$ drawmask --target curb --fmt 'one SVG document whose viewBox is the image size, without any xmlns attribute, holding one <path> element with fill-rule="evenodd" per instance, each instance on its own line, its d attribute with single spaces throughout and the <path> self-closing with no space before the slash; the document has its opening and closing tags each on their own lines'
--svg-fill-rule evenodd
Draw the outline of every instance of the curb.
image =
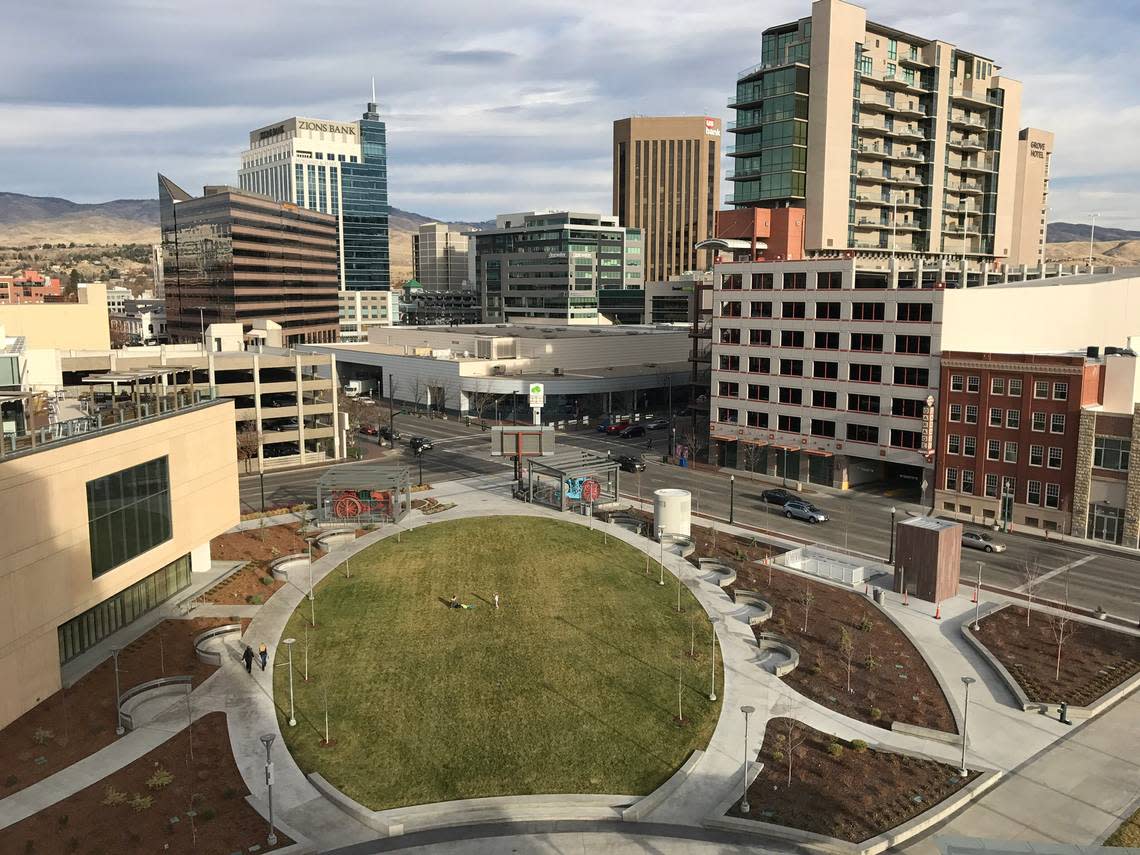
<svg viewBox="0 0 1140 855">
<path fill-rule="evenodd" d="M 695 749 L 684 764 L 665 783 L 621 812 L 622 821 L 640 821 L 673 794 L 688 778 L 696 766 L 703 757 L 705 752 L 700 749 Z"/>
<path fill-rule="evenodd" d="M 318 851 L 317 847 L 309 840 L 275 815 L 274 820 L 274 828 L 294 841 L 291 845 L 274 850 L 278 855 L 315 855 Z M 268 823 L 268 811 L 264 802 L 250 795 L 245 795 L 245 801 L 254 810 Z"/>
</svg>

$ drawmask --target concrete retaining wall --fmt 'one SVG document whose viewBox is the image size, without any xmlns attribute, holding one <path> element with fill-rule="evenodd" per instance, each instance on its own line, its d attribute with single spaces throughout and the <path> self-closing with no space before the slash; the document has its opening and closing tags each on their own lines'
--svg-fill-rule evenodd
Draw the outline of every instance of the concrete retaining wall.
<svg viewBox="0 0 1140 855">
<path fill-rule="evenodd" d="M 135 726 L 132 716 L 123 709 L 130 701 L 138 699 L 145 694 L 144 700 L 149 700 L 154 697 L 164 695 L 188 695 L 192 689 L 192 677 L 183 675 L 160 678 L 142 683 L 132 687 L 118 697 L 118 714 L 124 728 L 128 731 L 133 730 Z"/>
<path fill-rule="evenodd" d="M 749 626 L 758 626 L 768 621 L 773 615 L 773 608 L 759 593 L 745 590 L 736 590 L 735 595 L 735 602 L 739 605 L 745 605 L 750 606 L 758 610 L 757 614 L 749 616 L 748 620 Z"/>
<path fill-rule="evenodd" d="M 775 666 L 772 671 L 776 677 L 781 678 L 794 670 L 798 666 L 800 657 L 798 651 L 781 638 L 769 633 L 760 633 L 757 640 L 757 645 L 761 651 L 772 650 L 782 654 L 789 660 L 784 664 Z"/>
<path fill-rule="evenodd" d="M 222 657 L 220 652 L 206 650 L 202 645 L 207 641 L 213 638 L 232 633 L 241 633 L 241 624 L 228 624 L 223 626 L 213 628 L 202 633 L 194 638 L 193 643 L 196 657 L 203 663 L 221 667 Z"/>
<path fill-rule="evenodd" d="M 289 581 L 291 571 L 307 568 L 309 563 L 308 555 L 304 553 L 292 554 L 280 557 L 270 562 L 270 572 L 275 579 L 282 581 Z"/>
<path fill-rule="evenodd" d="M 346 544 L 353 542 L 356 538 L 356 534 L 355 529 L 338 528 L 329 531 L 319 536 L 317 540 L 318 546 L 325 551 L 329 552 Z"/>
<path fill-rule="evenodd" d="M 687 779 L 704 754 L 703 750 L 697 749 L 692 752 L 684 764 L 663 784 L 651 793 L 639 800 L 629 807 L 622 811 L 622 820 L 627 821 L 639 821 L 643 819 L 676 791 Z"/>
</svg>

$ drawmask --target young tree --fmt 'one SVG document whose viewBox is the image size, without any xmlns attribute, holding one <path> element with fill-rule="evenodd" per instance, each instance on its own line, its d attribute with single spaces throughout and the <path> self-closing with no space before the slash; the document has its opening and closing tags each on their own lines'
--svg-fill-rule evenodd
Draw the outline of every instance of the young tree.
<svg viewBox="0 0 1140 855">
<path fill-rule="evenodd" d="M 804 620 L 802 632 L 806 633 L 808 629 L 808 625 L 811 605 L 814 603 L 815 596 L 808 582 L 806 582 L 798 599 L 804 610 Z"/>
<path fill-rule="evenodd" d="M 419 375 L 413 375 L 409 382 L 409 385 L 412 396 L 413 412 L 418 415 L 420 411 L 420 404 L 423 394 L 425 385 L 422 379 Z"/>
<path fill-rule="evenodd" d="M 1059 681 L 1062 658 L 1063 645 L 1078 631 L 1080 624 L 1074 621 L 1069 610 L 1069 571 L 1065 570 L 1065 590 L 1062 608 L 1051 617 L 1051 628 L 1057 647 L 1055 681 Z"/>
<path fill-rule="evenodd" d="M 840 634 L 838 642 L 838 650 L 846 666 L 847 678 L 847 691 L 851 693 L 851 675 L 855 650 L 855 644 L 851 635 L 847 628 L 844 625 L 840 630 Z"/>
<path fill-rule="evenodd" d="M 778 703 L 773 709 L 769 725 L 778 727 L 777 741 L 781 743 L 784 752 L 787 765 L 787 785 L 790 786 L 792 782 L 794 757 L 801 752 L 801 747 L 807 736 L 799 721 L 793 717 L 796 708 L 795 704 L 789 697 Z"/>
<path fill-rule="evenodd" d="M 254 427 L 245 427 L 238 431 L 236 436 L 237 442 L 237 451 L 238 459 L 244 461 L 257 457 L 259 444 L 258 433 Z"/>
<path fill-rule="evenodd" d="M 1027 599 L 1027 627 L 1029 627 L 1034 599 L 1043 581 L 1043 569 L 1040 565 L 1039 559 L 1036 555 L 1032 561 L 1024 560 L 1021 575 L 1023 582 L 1021 589 Z"/>
</svg>

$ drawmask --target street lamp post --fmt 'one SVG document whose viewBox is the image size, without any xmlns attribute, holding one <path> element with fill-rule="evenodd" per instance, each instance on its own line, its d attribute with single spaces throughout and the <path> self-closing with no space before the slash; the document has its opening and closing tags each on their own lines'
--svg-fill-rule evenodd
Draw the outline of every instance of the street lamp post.
<svg viewBox="0 0 1140 855">
<path fill-rule="evenodd" d="M 890 509 L 891 518 L 890 541 L 888 564 L 894 564 L 895 533 L 895 524 L 897 509 L 893 505 Z"/>
<path fill-rule="evenodd" d="M 787 484 L 786 472 L 787 466 L 787 447 L 782 447 L 782 464 L 781 468 L 782 486 L 786 488 Z"/>
<path fill-rule="evenodd" d="M 204 324 L 204 306 L 195 306 L 194 308 L 198 310 L 200 315 L 200 338 L 204 347 L 205 347 Z"/>
<path fill-rule="evenodd" d="M 748 772 L 748 728 L 749 716 L 756 711 L 752 705 L 745 705 L 740 708 L 745 718 L 744 761 L 742 775 L 742 785 L 743 793 L 740 805 L 741 813 L 746 814 L 751 810 L 748 801 L 748 782 L 747 778 Z"/>
<path fill-rule="evenodd" d="M 664 586 L 663 569 L 664 540 L 663 542 L 664 531 L 664 527 L 658 527 L 657 532 L 660 547 L 659 568 L 660 572 L 659 583 L 660 586 Z"/>
<path fill-rule="evenodd" d="M 283 643 L 286 645 L 288 652 L 288 673 L 289 691 L 290 711 L 289 724 L 291 727 L 296 725 L 294 702 L 293 675 L 292 656 L 292 647 L 297 640 L 291 637 L 284 639 Z"/>
<path fill-rule="evenodd" d="M 272 745 L 275 739 L 275 734 L 264 734 L 258 737 L 265 747 L 266 755 L 265 776 L 268 792 L 269 832 L 267 838 L 267 845 L 274 847 L 277 843 L 277 837 L 275 833 L 273 807 L 272 789 L 273 781 L 273 767 L 270 753 Z"/>
<path fill-rule="evenodd" d="M 1099 217 L 1099 213 L 1090 213 L 1090 229 L 1089 252 L 1089 264 L 1090 272 L 1092 272 L 1093 265 L 1094 245 L 1095 223 L 1097 217 Z"/>
<path fill-rule="evenodd" d="M 975 632 L 979 630 L 980 602 L 980 591 L 982 572 L 984 562 L 977 561 L 978 569 L 975 596 L 976 606 L 975 613 L 975 617 L 972 628 Z"/>
<path fill-rule="evenodd" d="M 122 724 L 120 697 L 119 669 L 118 658 L 120 652 L 120 648 L 112 648 L 111 652 L 114 660 L 115 692 L 116 724 L 115 736 L 122 736 L 125 730 Z"/>
<path fill-rule="evenodd" d="M 714 618 L 710 621 L 711 633 L 711 638 L 710 642 L 711 656 L 710 687 L 709 700 L 714 703 L 717 698 L 715 690 L 716 686 L 716 619 Z"/>
<path fill-rule="evenodd" d="M 960 678 L 965 686 L 965 701 L 963 715 L 963 722 L 961 746 L 961 761 L 960 774 L 963 778 L 968 777 L 968 771 L 965 763 L 966 753 L 967 728 L 969 704 L 969 696 L 970 686 L 976 681 L 974 677 L 964 676 Z"/>
<path fill-rule="evenodd" d="M 730 497 L 729 520 L 730 525 L 734 523 L 734 485 L 735 479 L 734 475 L 730 475 Z"/>
</svg>

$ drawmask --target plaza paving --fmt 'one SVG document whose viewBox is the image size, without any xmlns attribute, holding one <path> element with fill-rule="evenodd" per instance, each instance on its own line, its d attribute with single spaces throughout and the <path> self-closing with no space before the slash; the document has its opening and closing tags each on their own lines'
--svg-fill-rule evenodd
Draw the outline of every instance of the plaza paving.
<svg viewBox="0 0 1140 855">
<path fill-rule="evenodd" d="M 951 705 L 961 710 L 960 676 L 975 676 L 969 715 L 969 764 L 1009 772 L 1006 779 L 936 832 L 909 845 L 914 852 L 934 853 L 937 834 L 1091 844 L 1104 838 L 1135 802 L 1140 769 L 1140 701 L 1134 694 L 1103 715 L 1075 728 L 1013 707 L 1006 687 L 961 639 L 959 625 L 974 613 L 966 597 L 943 603 L 943 620 L 935 621 L 931 609 L 918 603 L 904 609 L 889 592 L 887 609 L 918 643 L 934 670 L 952 687 Z M 665 553 L 666 568 L 679 576 L 711 615 L 722 617 L 717 630 L 724 663 L 723 712 L 706 751 L 687 780 L 639 824 L 563 828 L 551 823 L 512 824 L 508 815 L 497 837 L 486 837 L 487 829 L 452 829 L 420 844 L 437 851 L 503 851 L 504 846 L 519 852 L 591 851 L 695 853 L 735 851 L 739 844 L 734 837 L 703 830 L 700 823 L 739 785 L 744 745 L 744 722 L 739 706 L 750 703 L 758 709 L 749 729 L 748 755 L 754 758 L 763 738 L 763 722 L 776 705 L 813 727 L 849 739 L 860 738 L 875 746 L 915 751 L 957 766 L 960 750 L 956 745 L 886 730 L 846 718 L 798 695 L 761 667 L 747 618 L 752 607 L 734 605 L 712 580 L 673 550 Z M 275 817 L 322 852 L 350 845 L 352 852 L 386 851 L 418 842 L 416 835 L 373 842 L 378 835 L 324 799 L 282 748 L 272 696 L 272 668 L 285 661 L 276 656 L 276 641 L 306 591 L 288 584 L 257 610 L 242 643 L 269 643 L 271 669 L 248 676 L 236 658 L 223 656 L 223 667 L 192 694 L 195 717 L 214 709 L 225 709 L 235 758 L 255 801 L 265 806 L 264 755 L 258 736 L 275 732 Z M 51 804 L 137 758 L 178 730 L 177 715 L 173 710 L 80 763 L 0 802 L 0 829 Z M 428 495 L 456 503 L 455 509 L 427 518 L 414 511 L 402 524 L 405 529 L 449 519 L 506 514 L 547 516 L 587 525 L 585 518 L 551 512 L 511 500 L 504 476 L 497 474 L 442 484 Z M 322 579 L 349 556 L 395 533 L 390 526 L 369 533 L 314 563 L 314 580 Z M 657 545 L 615 526 L 608 533 L 657 557 Z M 762 843 L 762 848 L 780 850 L 781 845 Z"/>
</svg>

